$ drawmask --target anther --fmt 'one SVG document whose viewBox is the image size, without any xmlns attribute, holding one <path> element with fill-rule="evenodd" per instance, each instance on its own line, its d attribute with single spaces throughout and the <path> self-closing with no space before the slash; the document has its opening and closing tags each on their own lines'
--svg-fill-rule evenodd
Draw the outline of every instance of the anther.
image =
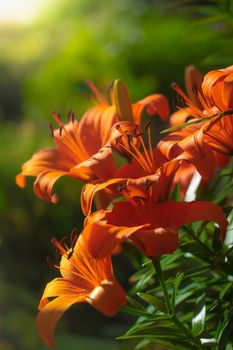
<svg viewBox="0 0 233 350">
<path fill-rule="evenodd" d="M 147 178 L 145 183 L 146 187 L 146 190 L 148 190 L 150 186 L 155 182 L 151 181 Z"/>
<path fill-rule="evenodd" d="M 72 111 L 69 111 L 67 117 L 68 121 L 71 121 L 72 115 Z"/>
<path fill-rule="evenodd" d="M 55 239 L 53 238 L 51 241 L 51 242 L 57 249 L 61 254 L 65 254 L 66 253 L 66 249 L 62 246 L 60 242 L 59 242 Z"/>
<path fill-rule="evenodd" d="M 144 128 L 146 131 L 151 124 L 151 120 L 149 120 L 145 126 Z"/>
<path fill-rule="evenodd" d="M 54 138 L 54 132 L 53 125 L 51 124 L 49 125 L 50 131 L 52 138 Z"/>
<path fill-rule="evenodd" d="M 67 255 L 67 258 L 68 260 L 72 257 L 74 250 L 72 247 L 70 251 Z"/>
<path fill-rule="evenodd" d="M 55 257 L 58 259 L 62 254 L 62 252 L 57 248 L 55 253 Z M 61 247 L 63 247 L 65 243 L 65 242 L 67 239 L 65 236 L 59 243 Z"/>
<path fill-rule="evenodd" d="M 73 249 L 75 245 L 78 238 L 78 232 L 77 228 L 74 228 L 71 233 L 71 243 Z"/>
<path fill-rule="evenodd" d="M 115 142 L 116 146 L 117 146 L 121 139 L 123 135 L 120 135 L 120 136 L 116 138 Z"/>
<path fill-rule="evenodd" d="M 126 134 L 128 143 L 129 148 L 131 145 L 131 135 Z"/>
<path fill-rule="evenodd" d="M 193 82 L 192 89 L 193 93 L 197 95 L 198 91 L 196 82 Z"/>
<path fill-rule="evenodd" d="M 71 120 L 73 124 L 75 120 L 75 116 L 73 112 L 71 114 Z"/>
<path fill-rule="evenodd" d="M 62 136 L 62 133 L 63 127 L 62 125 L 59 129 L 59 136 Z"/>
<path fill-rule="evenodd" d="M 180 106 L 184 107 L 186 105 L 185 102 L 184 98 L 179 95 L 177 95 L 177 100 Z"/>
<path fill-rule="evenodd" d="M 125 183 L 122 183 L 116 188 L 116 192 L 119 193 L 120 193 L 124 190 L 126 190 L 126 188 Z"/>
<path fill-rule="evenodd" d="M 138 128 L 138 125 L 135 125 L 135 127 L 133 135 L 135 136 L 137 132 Z"/>
<path fill-rule="evenodd" d="M 142 133 L 139 133 L 133 136 L 136 138 L 137 138 L 144 135 L 144 132 L 140 132 Z"/>
</svg>

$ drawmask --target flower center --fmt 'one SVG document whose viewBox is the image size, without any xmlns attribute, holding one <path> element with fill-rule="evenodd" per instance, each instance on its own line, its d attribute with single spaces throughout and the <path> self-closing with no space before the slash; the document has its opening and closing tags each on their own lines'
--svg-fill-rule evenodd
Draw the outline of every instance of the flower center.
<svg viewBox="0 0 233 350">
<path fill-rule="evenodd" d="M 151 137 L 151 133 L 150 128 L 148 123 L 142 133 L 138 125 L 135 126 L 133 132 L 123 129 L 120 124 L 117 124 L 116 127 L 120 135 L 116 140 L 116 145 L 120 145 L 121 149 L 122 147 L 126 153 L 126 154 L 130 155 L 131 159 L 135 159 L 140 166 L 146 174 L 144 175 L 154 174 L 157 169 L 154 152 L 152 146 Z M 146 133 L 148 148 L 148 150 L 143 138 Z M 141 150 L 139 149 L 141 145 Z"/>
</svg>

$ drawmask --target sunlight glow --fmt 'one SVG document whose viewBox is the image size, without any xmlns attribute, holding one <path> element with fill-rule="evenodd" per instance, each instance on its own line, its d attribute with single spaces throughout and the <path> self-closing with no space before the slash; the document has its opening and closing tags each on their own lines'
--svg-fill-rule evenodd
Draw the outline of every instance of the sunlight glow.
<svg viewBox="0 0 233 350">
<path fill-rule="evenodd" d="M 45 0 L 0 0 L 0 23 L 15 22 L 26 23 L 31 22 L 36 18 L 42 7 L 47 1 Z"/>
</svg>

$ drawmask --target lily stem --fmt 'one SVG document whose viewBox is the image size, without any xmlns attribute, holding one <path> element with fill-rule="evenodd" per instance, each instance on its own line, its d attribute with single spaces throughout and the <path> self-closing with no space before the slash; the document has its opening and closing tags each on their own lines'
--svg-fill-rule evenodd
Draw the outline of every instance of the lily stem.
<svg viewBox="0 0 233 350">
<path fill-rule="evenodd" d="M 173 322 L 187 337 L 189 340 L 191 337 L 191 341 L 197 345 L 199 345 L 199 343 L 197 343 L 196 339 L 194 339 L 193 335 L 183 324 L 176 316 L 173 310 L 169 296 L 164 276 L 159 259 L 153 259 L 152 262 L 156 272 L 161 286 L 163 291 L 164 297 L 166 302 L 169 315 L 172 316 L 171 319 Z"/>
</svg>

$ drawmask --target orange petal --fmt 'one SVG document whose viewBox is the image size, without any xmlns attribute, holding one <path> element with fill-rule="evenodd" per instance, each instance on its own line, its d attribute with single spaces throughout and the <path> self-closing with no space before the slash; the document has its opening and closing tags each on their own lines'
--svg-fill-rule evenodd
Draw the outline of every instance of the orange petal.
<svg viewBox="0 0 233 350">
<path fill-rule="evenodd" d="M 224 155 L 230 156 L 232 155 L 233 147 L 233 137 L 232 139 L 233 131 L 233 115 L 229 115 L 225 116 L 220 119 L 218 117 L 212 118 L 211 123 L 208 124 L 203 128 L 204 138 L 205 139 L 207 144 L 214 150 Z"/>
<path fill-rule="evenodd" d="M 177 159 L 181 159 L 186 160 L 195 166 L 199 173 L 205 178 L 209 178 L 213 176 L 216 166 L 215 161 L 215 157 L 213 151 L 204 140 L 202 130 L 198 130 L 198 131 L 185 138 L 177 144 L 183 151 Z"/>
<path fill-rule="evenodd" d="M 225 217 L 223 210 L 217 205 L 211 202 L 203 201 L 185 202 L 181 202 L 169 201 L 161 205 L 161 210 L 163 210 L 163 215 L 159 223 L 160 226 L 168 227 L 172 227 L 176 229 L 185 224 L 190 223 L 194 221 L 211 221 L 215 222 L 219 225 L 221 234 L 222 241 L 224 239 L 228 222 Z"/>
<path fill-rule="evenodd" d="M 114 316 L 119 310 L 127 301 L 125 292 L 115 278 L 109 280 L 105 280 L 90 293 L 86 299 L 86 301 L 102 313 L 107 316 Z"/>
<path fill-rule="evenodd" d="M 169 115 L 169 107 L 167 99 L 164 95 L 160 94 L 152 94 L 154 95 L 150 95 L 136 103 L 135 102 L 132 106 L 133 110 L 133 115 L 135 124 L 140 124 L 142 114 L 145 109 L 147 113 L 149 115 L 154 115 L 158 114 L 162 120 L 166 121 Z"/>
<path fill-rule="evenodd" d="M 93 184 L 89 183 L 84 186 L 82 190 L 81 197 L 81 205 L 84 215 L 89 215 L 91 211 L 92 205 L 94 198 L 95 194 L 100 191 L 106 189 L 106 188 L 116 184 L 121 183 L 121 182 L 126 179 L 120 179 L 118 178 L 114 179 L 114 178 L 102 183 Z"/>
<path fill-rule="evenodd" d="M 227 108 L 232 109 L 233 107 L 233 73 L 229 75 L 224 79 L 223 88 L 222 94 L 223 102 Z"/>
<path fill-rule="evenodd" d="M 87 224 L 84 229 L 83 233 L 83 237 L 88 250 L 92 256 L 96 259 L 100 259 L 112 253 L 116 247 L 131 236 L 135 232 L 148 225 L 142 225 L 131 227 L 125 227 L 109 225 L 103 221 L 102 223 L 94 222 Z"/>
<path fill-rule="evenodd" d="M 50 302 L 48 299 L 49 298 L 60 296 L 66 296 L 78 294 L 80 295 L 85 294 L 83 289 L 79 288 L 70 281 L 63 278 L 57 278 L 46 284 L 45 288 L 38 307 L 39 311 L 46 305 Z"/>
<path fill-rule="evenodd" d="M 192 109 L 188 107 L 184 108 L 182 108 L 172 114 L 169 119 L 169 124 L 171 127 L 180 125 L 181 124 L 187 123 L 190 117 L 193 118 L 192 115 Z"/>
<path fill-rule="evenodd" d="M 76 303 L 85 301 L 86 295 L 74 295 L 70 294 L 69 296 L 63 296 L 56 298 L 45 305 L 39 312 L 37 316 L 36 323 L 39 333 L 44 342 L 47 346 L 52 348 L 55 347 L 54 333 L 56 325 L 58 321 L 66 310 L 71 306 Z"/>
<path fill-rule="evenodd" d="M 201 85 L 203 80 L 203 78 L 202 74 L 198 71 L 194 65 L 190 65 L 186 67 L 185 72 L 185 82 L 186 90 L 189 96 L 194 103 L 201 109 L 203 109 L 203 107 L 200 102 L 198 98 L 198 93 L 199 93 L 203 96 Z"/>
<path fill-rule="evenodd" d="M 23 188 L 26 187 L 26 181 L 25 176 L 21 173 L 17 175 L 16 178 L 16 183 L 19 187 Z"/>
<path fill-rule="evenodd" d="M 72 167 L 70 171 L 72 175 L 83 180 L 93 181 L 95 178 L 105 179 L 112 176 L 115 171 L 115 165 L 111 147 L 108 143 L 105 146 L 101 148 L 92 156 L 88 159 L 73 167 Z"/>
<path fill-rule="evenodd" d="M 42 172 L 37 178 L 34 184 L 34 191 L 37 196 L 42 199 L 49 202 L 56 203 L 57 203 L 59 199 L 56 193 L 52 194 L 52 191 L 54 183 L 61 177 L 65 175 L 68 175 L 68 173 L 63 171 L 45 171 L 47 172 Z"/>
<path fill-rule="evenodd" d="M 169 254 L 173 252 L 178 248 L 179 240 L 177 230 L 162 227 L 158 227 L 158 228 L 146 230 L 142 230 L 134 233 L 131 237 L 131 239 L 133 242 L 144 255 L 150 258 L 158 257 L 165 254 Z"/>
<path fill-rule="evenodd" d="M 85 113 L 79 123 L 79 135 L 89 155 L 92 155 L 96 153 L 98 149 L 99 149 L 108 142 L 111 131 L 112 126 L 118 121 L 116 114 L 115 106 L 103 105 L 98 105 L 90 109 Z"/>
</svg>

